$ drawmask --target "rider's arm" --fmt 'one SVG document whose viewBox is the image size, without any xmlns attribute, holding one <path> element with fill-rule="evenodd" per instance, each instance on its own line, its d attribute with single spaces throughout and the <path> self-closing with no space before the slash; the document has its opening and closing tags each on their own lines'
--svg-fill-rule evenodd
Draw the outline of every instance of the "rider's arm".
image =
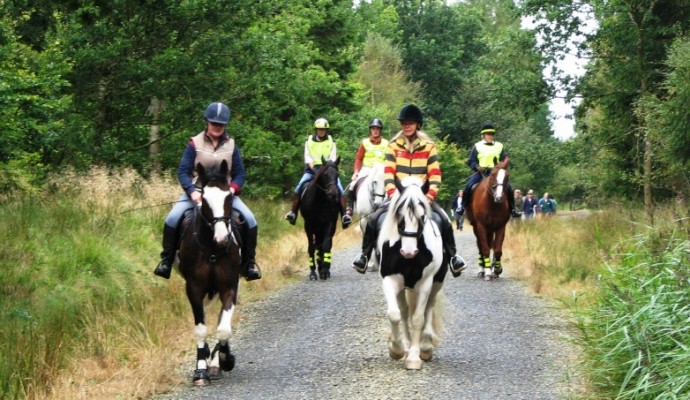
<svg viewBox="0 0 690 400">
<path fill-rule="evenodd" d="M 313 169 L 314 165 L 314 161 L 309 151 L 308 143 L 308 139 L 306 142 L 305 140 L 304 151 L 304 161 L 306 165 L 309 169 Z"/>
<path fill-rule="evenodd" d="M 354 174 L 358 174 L 362 166 L 363 160 L 365 154 L 365 150 L 364 146 L 360 143 L 355 159 L 354 170 Z M 355 179 L 354 175 L 353 179 Z"/>
<path fill-rule="evenodd" d="M 246 176 L 246 172 L 243 163 L 239 147 L 235 146 L 232 157 L 231 180 L 230 186 L 233 191 L 233 194 L 237 195 L 241 195 L 241 189 L 245 182 Z"/>
<path fill-rule="evenodd" d="M 432 145 L 427 162 L 427 178 L 429 182 L 429 189 L 426 194 L 428 198 L 432 201 L 434 201 L 441 187 L 442 177 L 436 146 Z"/>
<path fill-rule="evenodd" d="M 477 171 L 478 166 L 479 168 L 478 153 L 477 148 L 475 144 L 472 149 L 468 158 L 467 164 L 473 171 Z"/>
<path fill-rule="evenodd" d="M 333 162 L 336 162 L 337 158 L 337 151 L 336 144 L 335 140 L 331 139 L 333 140 L 333 145 L 331 149 L 331 151 L 329 155 L 329 160 Z"/>
<path fill-rule="evenodd" d="M 193 176 L 196 153 L 195 147 L 193 142 L 191 139 L 184 151 L 178 166 L 178 180 L 182 188 L 186 194 L 190 195 L 197 190 L 196 189 L 193 183 Z"/>
<path fill-rule="evenodd" d="M 392 143 L 386 148 L 386 152 L 384 166 L 384 184 L 386 193 L 388 197 L 391 197 L 396 190 L 395 180 L 395 176 L 397 171 L 397 162 Z"/>
</svg>

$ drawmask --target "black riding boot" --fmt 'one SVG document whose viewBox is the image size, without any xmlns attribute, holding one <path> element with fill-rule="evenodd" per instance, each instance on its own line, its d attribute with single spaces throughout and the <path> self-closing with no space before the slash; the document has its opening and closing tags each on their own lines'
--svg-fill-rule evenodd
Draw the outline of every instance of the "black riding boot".
<svg viewBox="0 0 690 400">
<path fill-rule="evenodd" d="M 299 206 L 300 198 L 300 193 L 295 193 L 291 201 L 292 202 L 291 206 L 291 210 L 290 212 L 286 214 L 285 218 L 290 224 L 295 225 L 297 219 L 297 215 Z"/>
<path fill-rule="evenodd" d="M 161 258 L 160 262 L 154 271 L 154 274 L 169 280 L 176 251 L 177 237 L 177 229 L 164 224 L 162 247 Z"/>
<path fill-rule="evenodd" d="M 464 269 L 466 268 L 466 264 L 462 257 L 456 254 L 456 245 L 454 237 L 452 225 L 446 218 L 442 218 L 442 239 L 444 243 L 444 248 L 449 257 L 449 267 L 454 277 L 459 277 Z"/>
<path fill-rule="evenodd" d="M 258 233 L 258 226 L 248 229 L 246 236 L 244 239 L 242 249 L 242 272 L 247 281 L 261 279 L 261 273 L 255 261 L 256 248 Z"/>
<path fill-rule="evenodd" d="M 377 236 L 376 234 L 375 221 L 372 225 L 372 221 L 370 220 L 367 225 L 364 232 L 363 236 L 362 247 L 362 253 L 356 257 L 353 263 L 353 268 L 358 272 L 364 274 L 366 271 L 368 260 L 371 254 L 376 243 Z"/>
<path fill-rule="evenodd" d="M 510 208 L 511 216 L 515 218 L 520 218 L 521 214 L 515 209 L 515 199 L 511 189 L 506 193 L 508 196 L 509 206 Z"/>
<path fill-rule="evenodd" d="M 346 202 L 346 198 L 344 195 L 340 197 L 340 206 L 342 218 L 342 229 L 346 229 L 350 226 L 352 222 L 352 217 L 351 219 L 352 212 L 351 208 L 348 208 Z"/>
</svg>

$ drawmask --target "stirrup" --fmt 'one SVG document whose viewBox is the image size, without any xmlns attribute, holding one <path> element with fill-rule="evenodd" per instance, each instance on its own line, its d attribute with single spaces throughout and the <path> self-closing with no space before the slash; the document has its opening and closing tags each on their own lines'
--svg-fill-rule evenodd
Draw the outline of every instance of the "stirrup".
<svg viewBox="0 0 690 400">
<path fill-rule="evenodd" d="M 365 254 L 359 254 L 353 261 L 352 267 L 358 272 L 365 275 L 367 267 L 368 259 Z"/>
<path fill-rule="evenodd" d="M 449 265 L 451 272 L 454 277 L 459 277 L 466 268 L 466 264 L 462 257 L 458 255 L 454 255 L 449 261 Z"/>
<path fill-rule="evenodd" d="M 284 218 L 292 225 L 295 225 L 296 221 L 296 216 L 294 212 L 291 211 L 287 213 Z"/>
<path fill-rule="evenodd" d="M 170 265 L 165 261 L 167 260 L 162 260 L 158 265 L 154 271 L 154 274 L 161 277 L 165 279 L 169 279 L 170 278 L 172 269 Z"/>
</svg>

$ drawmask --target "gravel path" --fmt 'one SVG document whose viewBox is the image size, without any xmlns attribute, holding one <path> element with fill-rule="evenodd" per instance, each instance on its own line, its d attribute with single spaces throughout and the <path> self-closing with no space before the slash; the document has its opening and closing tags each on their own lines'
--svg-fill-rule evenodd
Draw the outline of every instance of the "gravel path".
<svg viewBox="0 0 690 400">
<path fill-rule="evenodd" d="M 472 399 L 566 399 L 578 391 L 572 377 L 576 376 L 572 349 L 567 342 L 570 329 L 555 307 L 527 293 L 524 285 L 511 277 L 508 267 L 500 280 L 485 282 L 475 277 L 477 253 L 473 235 L 467 231 L 455 232 L 459 251 L 470 265 L 465 274 L 455 280 L 449 273 L 444 288 L 447 300 L 447 336 L 434 353 L 434 359 L 418 371 L 405 371 L 402 362 L 388 358 L 386 342 L 388 325 L 380 277 L 377 273 L 357 274 L 349 265 L 359 250 L 356 246 L 333 254 L 332 278 L 327 281 L 309 282 L 306 273 L 304 280 L 261 301 L 242 308 L 243 321 L 236 329 L 231 346 L 238 362 L 234 370 L 205 388 L 194 388 L 190 386 L 158 399 Z"/>
</svg>

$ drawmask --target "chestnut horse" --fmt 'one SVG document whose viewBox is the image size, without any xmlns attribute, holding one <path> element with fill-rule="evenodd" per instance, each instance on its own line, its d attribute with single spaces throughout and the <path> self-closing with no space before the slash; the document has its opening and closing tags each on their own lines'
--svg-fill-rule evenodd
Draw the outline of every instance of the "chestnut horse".
<svg viewBox="0 0 690 400">
<path fill-rule="evenodd" d="M 232 216 L 232 205 L 233 197 L 229 188 L 227 163 L 224 159 L 219 167 L 206 169 L 199 163 L 196 168 L 202 189 L 202 204 L 194 208 L 192 216 L 183 221 L 183 232 L 179 252 L 179 271 L 186 282 L 186 292 L 193 312 L 195 325 L 194 332 L 197 344 L 197 355 L 196 368 L 193 378 L 193 385 L 202 386 L 210 384 L 210 376 L 219 376 L 220 370 L 231 371 L 235 364 L 235 357 L 230 351 L 229 341 L 232 333 L 232 319 L 237 301 L 238 286 L 241 270 L 240 265 L 241 261 L 239 235 Z M 207 343 L 208 330 L 205 319 L 205 302 L 213 299 L 217 295 L 222 305 L 216 330 L 217 343 L 212 354 Z"/>
<path fill-rule="evenodd" d="M 335 162 L 322 159 L 322 165 L 318 167 L 315 175 L 303 192 L 300 204 L 300 209 L 304 222 L 304 228 L 308 241 L 308 247 L 310 274 L 310 280 L 317 280 L 316 269 L 318 265 L 318 278 L 325 281 L 330 275 L 332 239 L 335 233 L 340 209 L 340 195 L 337 184 L 339 176 L 338 165 L 340 161 L 339 156 Z"/>
<path fill-rule="evenodd" d="M 508 196 L 513 195 L 505 190 L 509 177 L 509 171 L 499 164 L 492 169 L 488 176 L 483 178 L 471 195 L 470 203 L 465 215 L 473 227 L 479 252 L 479 263 L 480 269 L 479 276 L 488 281 L 499 277 L 503 270 L 501 265 L 502 247 L 504 239 L 506 225 L 510 219 L 510 210 Z M 493 249 L 493 260 L 490 254 Z"/>
<path fill-rule="evenodd" d="M 401 190 L 393 195 L 382 224 L 377 245 L 380 255 L 380 271 L 384 295 L 387 303 L 387 313 L 391 327 L 388 343 L 389 356 L 395 360 L 405 357 L 404 364 L 406 369 L 421 369 L 423 361 L 431 360 L 435 346 L 439 345 L 443 328 L 443 302 L 441 301 L 443 282 L 448 270 L 447 263 L 443 253 L 440 226 L 432 217 L 432 210 L 422 189 L 423 182 L 415 177 L 407 177 L 401 181 Z"/>
</svg>

